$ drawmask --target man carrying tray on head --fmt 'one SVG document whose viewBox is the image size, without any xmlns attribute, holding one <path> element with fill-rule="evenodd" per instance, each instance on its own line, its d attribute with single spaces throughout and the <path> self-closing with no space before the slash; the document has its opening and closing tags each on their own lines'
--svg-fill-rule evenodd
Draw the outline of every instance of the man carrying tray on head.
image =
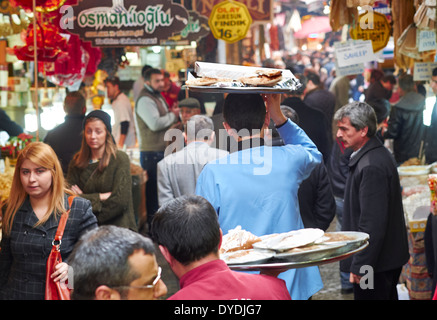
<svg viewBox="0 0 437 320">
<path fill-rule="evenodd" d="M 201 172 L 197 182 L 196 193 L 204 197 L 211 203 L 218 214 L 219 222 L 224 234 L 239 225 L 244 229 L 258 236 L 275 233 L 280 233 L 304 228 L 300 214 L 297 195 L 300 183 L 309 176 L 311 172 L 321 161 L 322 155 L 304 131 L 285 117 L 280 108 L 281 95 L 277 94 L 268 94 L 263 97 L 258 94 L 233 94 L 228 95 L 225 101 L 223 112 L 225 129 L 237 142 L 230 148 L 231 152 L 228 156 L 208 163 Z M 308 268 L 292 269 L 280 274 L 279 278 L 285 279 L 293 300 L 304 300 L 309 298 L 324 286 L 317 266 Z M 264 145 L 264 129 L 268 127 L 271 117 L 286 145 L 274 147 Z"/>
</svg>

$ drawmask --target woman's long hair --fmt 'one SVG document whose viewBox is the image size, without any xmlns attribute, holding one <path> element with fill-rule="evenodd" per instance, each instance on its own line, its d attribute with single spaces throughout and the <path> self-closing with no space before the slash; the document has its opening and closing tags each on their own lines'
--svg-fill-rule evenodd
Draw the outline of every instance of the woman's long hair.
<svg viewBox="0 0 437 320">
<path fill-rule="evenodd" d="M 117 146 L 116 146 L 113 138 L 110 132 L 109 132 L 105 126 L 106 134 L 105 149 L 102 158 L 99 162 L 98 167 L 98 171 L 101 172 L 109 165 L 110 160 L 112 156 L 116 157 Z M 85 133 L 85 129 L 84 129 L 81 147 L 78 153 L 75 154 L 72 160 L 75 166 L 82 169 L 87 167 L 91 158 L 91 150 L 86 141 Z M 98 118 L 94 117 L 89 117 L 86 121 L 84 128 L 86 128 L 87 123 L 94 121 L 102 121 Z"/>
<path fill-rule="evenodd" d="M 23 204 L 27 196 L 27 194 L 22 184 L 20 174 L 22 165 L 25 160 L 29 160 L 38 166 L 43 167 L 50 171 L 52 176 L 51 195 L 51 200 L 48 210 L 43 217 L 35 226 L 43 224 L 49 219 L 52 214 L 60 215 L 65 211 L 64 194 L 72 194 L 72 192 L 66 188 L 63 172 L 57 156 L 53 149 L 48 145 L 42 142 L 32 142 L 25 147 L 19 154 L 17 160 L 12 182 L 10 195 L 6 203 L 6 209 L 3 218 L 3 229 L 6 234 L 10 234 L 14 218 L 16 213 Z"/>
</svg>

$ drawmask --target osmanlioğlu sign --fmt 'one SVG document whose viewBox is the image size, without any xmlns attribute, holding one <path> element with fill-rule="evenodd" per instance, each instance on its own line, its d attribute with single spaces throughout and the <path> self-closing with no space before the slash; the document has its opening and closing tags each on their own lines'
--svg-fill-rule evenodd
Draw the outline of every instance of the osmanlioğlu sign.
<svg viewBox="0 0 437 320">
<path fill-rule="evenodd" d="M 62 15 L 60 23 L 61 28 L 78 35 L 85 41 L 91 41 L 93 46 L 106 46 L 113 47 L 130 45 L 135 46 L 158 45 L 161 39 L 166 39 L 181 31 L 187 26 L 189 18 L 189 13 L 184 7 L 169 0 L 150 0 L 146 1 L 130 0 L 112 0 L 112 5 L 106 6 L 107 1 L 97 0 L 80 0 L 76 6 L 63 6 L 60 11 Z"/>
</svg>

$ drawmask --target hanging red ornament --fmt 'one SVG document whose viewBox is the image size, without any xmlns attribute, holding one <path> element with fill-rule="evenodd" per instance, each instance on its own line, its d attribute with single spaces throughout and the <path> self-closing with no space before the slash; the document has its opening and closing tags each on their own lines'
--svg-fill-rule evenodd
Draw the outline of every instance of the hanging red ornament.
<svg viewBox="0 0 437 320">
<path fill-rule="evenodd" d="M 51 12 L 56 10 L 60 8 L 66 1 L 67 0 L 37 0 L 35 1 L 36 9 L 37 11 L 42 12 Z M 16 7 L 20 7 L 26 10 L 32 10 L 33 8 L 33 0 L 10 0 L 11 6 Z"/>
<path fill-rule="evenodd" d="M 37 45 L 37 57 L 38 61 L 55 61 L 58 55 L 67 48 L 67 40 L 61 35 L 60 35 L 56 26 L 47 23 L 42 25 L 37 23 L 36 39 Z M 26 45 L 21 47 L 15 46 L 13 49 L 15 54 L 19 60 L 28 61 L 34 60 L 34 30 L 33 25 L 30 25 L 27 30 L 26 38 L 25 39 Z"/>
<path fill-rule="evenodd" d="M 10 0 L 10 4 L 14 7 L 23 7 L 21 8 L 26 9 L 30 10 L 33 9 L 33 0 Z M 41 7 L 45 5 L 45 3 L 49 0 L 36 0 L 36 5 L 37 7 Z"/>
</svg>

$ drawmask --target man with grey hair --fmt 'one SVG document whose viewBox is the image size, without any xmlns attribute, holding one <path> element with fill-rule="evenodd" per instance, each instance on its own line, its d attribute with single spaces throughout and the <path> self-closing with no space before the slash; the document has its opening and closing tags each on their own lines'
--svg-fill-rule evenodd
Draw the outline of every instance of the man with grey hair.
<svg viewBox="0 0 437 320">
<path fill-rule="evenodd" d="M 344 147 L 353 149 L 349 163 L 350 172 L 346 182 L 344 200 L 344 208 L 342 226 L 342 231 L 357 231 L 369 233 L 369 247 L 347 259 L 340 262 L 340 268 L 342 272 L 350 272 L 350 282 L 354 284 L 354 295 L 356 300 L 373 299 L 385 300 L 398 299 L 396 286 L 403 266 L 409 258 L 407 235 L 402 202 L 401 189 L 396 164 L 393 157 L 376 136 L 377 126 L 377 121 L 375 113 L 372 107 L 366 103 L 360 102 L 352 102 L 342 107 L 335 113 L 334 118 L 338 125 L 337 138 L 344 143 Z"/>
<path fill-rule="evenodd" d="M 412 75 L 404 74 L 399 77 L 399 84 L 401 99 L 392 109 L 389 117 L 387 130 L 384 135 L 384 139 L 393 139 L 394 156 L 398 165 L 412 158 L 419 157 L 421 145 L 424 135 L 423 112 L 425 108 L 425 98 L 418 92 Z"/>
<path fill-rule="evenodd" d="M 158 163 L 157 173 L 159 205 L 161 205 L 170 200 L 186 194 L 190 195 L 195 194 L 196 183 L 199 175 L 205 164 L 212 160 L 226 156 L 228 152 L 224 150 L 214 148 L 210 146 L 214 138 L 214 128 L 212 120 L 208 116 L 202 115 L 194 115 L 188 121 L 185 127 L 184 137 L 187 145 L 182 150 L 168 155 Z M 171 144 L 168 148 L 172 148 Z M 176 136 L 179 133 L 175 132 Z M 173 142 L 178 144 L 178 141 Z"/>
</svg>

